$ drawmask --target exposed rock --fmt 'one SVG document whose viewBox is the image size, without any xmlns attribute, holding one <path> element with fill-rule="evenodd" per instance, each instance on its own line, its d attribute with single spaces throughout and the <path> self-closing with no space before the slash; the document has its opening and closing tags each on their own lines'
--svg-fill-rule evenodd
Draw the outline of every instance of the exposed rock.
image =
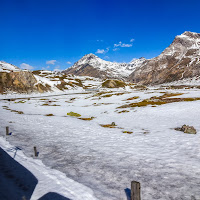
<svg viewBox="0 0 200 200">
<path fill-rule="evenodd" d="M 106 80 L 106 81 L 102 83 L 102 87 L 109 88 L 114 88 L 125 87 L 126 85 L 126 83 L 120 80 L 116 80 L 110 79 L 112 80 Z"/>
<path fill-rule="evenodd" d="M 135 69 L 129 77 L 128 80 L 132 82 L 143 84 L 159 84 L 163 83 L 170 82 L 186 78 L 190 78 L 200 74 L 200 34 L 196 33 L 188 32 L 184 32 L 183 34 L 176 37 L 170 46 L 163 51 L 159 56 L 145 61 L 141 66 Z"/>
<path fill-rule="evenodd" d="M 37 81 L 31 72 L 25 71 L 20 71 L 18 72 L 12 72 L 8 73 L 4 72 L 0 72 L 0 93 L 6 92 L 9 91 L 24 92 L 28 93 L 33 91 L 37 89 L 35 87 L 34 85 Z"/>
<path fill-rule="evenodd" d="M 8 72 L 10 73 L 4 72 L 0 72 L 0 93 L 4 93 L 10 91 L 12 91 L 22 93 L 30 93 L 36 91 L 43 92 L 48 91 L 50 90 L 50 86 L 46 84 L 45 86 L 41 84 L 37 84 L 37 81 L 32 72 L 26 71 L 19 71 L 17 72 Z"/>
<path fill-rule="evenodd" d="M 192 134 L 196 134 L 196 129 L 192 126 L 184 125 L 180 128 L 175 128 L 175 130 L 184 132 L 185 133 Z"/>
</svg>

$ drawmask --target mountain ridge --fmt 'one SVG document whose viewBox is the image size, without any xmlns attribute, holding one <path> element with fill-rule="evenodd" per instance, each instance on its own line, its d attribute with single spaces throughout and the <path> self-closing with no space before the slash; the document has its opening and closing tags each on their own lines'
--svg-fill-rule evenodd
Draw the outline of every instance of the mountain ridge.
<svg viewBox="0 0 200 200">
<path fill-rule="evenodd" d="M 129 63 L 117 63 L 104 60 L 93 54 L 87 54 L 77 61 L 74 65 L 67 69 L 63 71 L 64 73 L 82 76 L 92 76 L 98 78 L 115 78 L 129 81 L 134 83 L 145 84 L 159 84 L 179 80 L 185 78 L 190 78 L 200 74 L 200 62 L 199 64 L 200 56 L 200 34 L 195 32 L 186 31 L 180 35 L 176 36 L 173 41 L 161 54 L 156 57 L 150 59 L 146 59 L 142 57 L 138 59 L 134 59 Z"/>
<path fill-rule="evenodd" d="M 200 75 L 200 34 L 187 31 L 182 34 L 177 36 L 176 36 L 172 43 L 158 56 L 154 58 L 150 59 L 139 68 L 135 69 L 129 76 L 128 80 L 132 82 L 144 84 L 160 84 L 174 81 L 186 78 L 191 78 L 197 75 Z"/>
<path fill-rule="evenodd" d="M 133 70 L 135 68 L 139 66 L 144 62 L 147 60 L 145 58 L 135 59 L 130 62 L 132 63 L 121 63 L 106 61 L 91 53 L 85 55 L 72 66 L 62 72 L 75 75 L 91 75 L 97 78 L 117 78 L 126 79 L 130 74 Z"/>
</svg>

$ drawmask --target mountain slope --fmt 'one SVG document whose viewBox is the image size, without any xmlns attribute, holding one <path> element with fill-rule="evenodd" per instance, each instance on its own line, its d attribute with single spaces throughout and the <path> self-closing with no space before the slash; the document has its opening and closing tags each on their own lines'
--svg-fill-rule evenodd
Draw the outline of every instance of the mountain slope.
<svg viewBox="0 0 200 200">
<path fill-rule="evenodd" d="M 30 71 L 26 70 L 22 70 L 19 68 L 11 64 L 1 61 L 0 62 L 0 95 L 1 93 L 14 92 L 22 93 L 39 92 L 45 92 L 50 91 L 53 87 L 52 88 L 49 84 L 48 85 L 49 81 L 43 81 L 39 80 L 37 76 L 36 76 Z"/>
<path fill-rule="evenodd" d="M 0 72 L 8 72 L 6 73 L 13 72 L 17 72 L 22 70 L 14 65 L 7 63 L 3 61 L 0 61 Z"/>
<path fill-rule="evenodd" d="M 98 78 L 117 78 L 124 79 L 128 77 L 133 70 L 137 67 L 142 66 L 140 65 L 146 61 L 146 59 L 145 58 L 135 59 L 130 63 L 118 63 L 106 61 L 98 57 L 93 54 L 88 54 L 84 56 L 77 62 L 71 67 L 65 70 L 64 69 L 64 73 L 82 76 L 90 76 Z"/>
<path fill-rule="evenodd" d="M 193 77 L 200 74 L 200 34 L 191 32 L 184 32 L 182 35 L 176 36 L 174 40 L 171 45 L 167 48 L 157 57 L 148 60 L 139 67 L 135 69 L 128 79 L 129 81 L 144 84 L 159 84 L 179 80 L 181 79 Z"/>
</svg>

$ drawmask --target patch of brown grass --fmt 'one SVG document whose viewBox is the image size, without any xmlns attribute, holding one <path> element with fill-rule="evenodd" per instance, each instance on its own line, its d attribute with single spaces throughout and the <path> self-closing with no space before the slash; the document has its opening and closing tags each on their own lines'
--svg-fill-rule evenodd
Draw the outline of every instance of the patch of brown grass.
<svg viewBox="0 0 200 200">
<path fill-rule="evenodd" d="M 133 96 L 135 97 L 131 97 L 125 100 L 125 101 L 128 100 L 129 101 L 130 100 L 134 100 L 139 98 L 139 96 Z"/>
<path fill-rule="evenodd" d="M 105 128 L 116 128 L 116 125 L 106 124 L 101 124 L 99 125 Z"/>
<path fill-rule="evenodd" d="M 142 85 L 136 85 L 135 84 L 134 89 L 141 90 L 147 90 L 148 88 L 146 86 Z"/>
<path fill-rule="evenodd" d="M 119 113 L 126 113 L 130 111 L 127 110 L 123 110 L 121 111 L 117 112 Z"/>
<path fill-rule="evenodd" d="M 44 104 L 41 105 L 43 106 L 49 106 L 49 104 L 48 103 L 44 103 Z"/>
<path fill-rule="evenodd" d="M 52 104 L 45 103 L 41 105 L 44 106 L 59 106 L 61 105 L 54 104 L 50 105 Z"/>
<path fill-rule="evenodd" d="M 101 96 L 104 97 L 105 99 L 105 97 L 118 96 L 125 94 L 123 93 L 112 93 L 114 94 L 109 94 Z"/>
<path fill-rule="evenodd" d="M 14 112 L 18 114 L 24 114 L 24 112 L 15 110 L 8 109 L 6 110 L 11 110 L 9 111 Z"/>
<path fill-rule="evenodd" d="M 150 105 L 153 107 L 155 107 L 159 105 L 163 105 L 164 104 L 177 102 L 192 101 L 200 100 L 200 98 L 199 97 L 195 98 L 170 98 L 170 97 L 182 95 L 184 93 L 166 93 L 161 96 L 157 97 L 158 96 L 151 97 L 150 99 L 146 99 L 140 102 L 133 103 L 125 105 L 118 107 L 119 108 L 137 107 L 142 107 Z"/>
<path fill-rule="evenodd" d="M 118 107 L 118 108 L 122 108 L 135 107 L 142 107 L 150 105 L 159 105 L 166 104 L 166 102 L 162 101 L 153 101 L 146 99 L 148 100 L 144 100 L 140 102 L 134 103 L 129 104 Z"/>
<path fill-rule="evenodd" d="M 123 133 L 132 134 L 134 132 L 128 131 L 123 131 Z"/>
<path fill-rule="evenodd" d="M 55 116 L 52 114 L 47 114 L 44 116 Z"/>
<path fill-rule="evenodd" d="M 149 98 L 152 99 L 160 99 L 172 97 L 177 96 L 183 95 L 185 93 L 165 93 L 161 96 L 158 96 L 157 98 L 156 96 Z"/>
<path fill-rule="evenodd" d="M 96 93 L 91 97 L 93 97 L 100 96 L 104 94 L 111 93 L 113 92 L 98 92 Z"/>
<path fill-rule="evenodd" d="M 81 117 L 81 115 L 77 113 L 74 112 L 70 112 L 66 114 L 69 116 L 77 117 Z"/>
<path fill-rule="evenodd" d="M 77 118 L 79 119 L 87 121 L 93 120 L 94 118 L 95 117 L 91 117 L 89 118 Z"/>
</svg>

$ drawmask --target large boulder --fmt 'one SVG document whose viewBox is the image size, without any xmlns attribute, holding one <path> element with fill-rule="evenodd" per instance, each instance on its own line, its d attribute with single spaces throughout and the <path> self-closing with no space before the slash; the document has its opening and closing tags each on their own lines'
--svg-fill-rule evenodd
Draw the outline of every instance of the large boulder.
<svg viewBox="0 0 200 200">
<path fill-rule="evenodd" d="M 184 125 L 180 128 L 175 128 L 175 130 L 181 131 L 185 133 L 192 134 L 196 134 L 197 133 L 195 128 L 192 126 Z"/>
</svg>

